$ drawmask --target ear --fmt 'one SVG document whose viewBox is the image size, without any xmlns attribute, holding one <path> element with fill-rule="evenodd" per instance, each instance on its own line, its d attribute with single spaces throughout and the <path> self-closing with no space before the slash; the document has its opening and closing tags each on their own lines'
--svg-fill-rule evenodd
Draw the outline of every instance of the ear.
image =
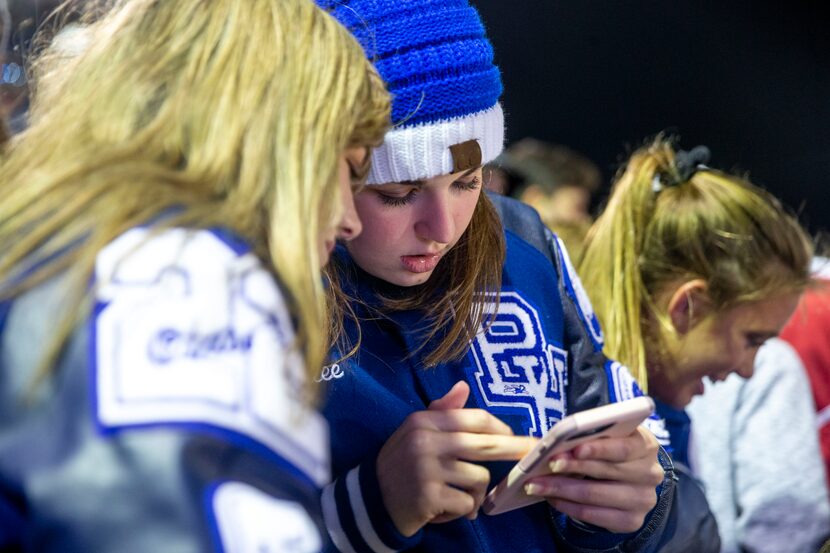
<svg viewBox="0 0 830 553">
<path fill-rule="evenodd" d="M 682 335 L 689 331 L 708 313 L 710 305 L 707 293 L 707 284 L 702 278 L 681 283 L 671 296 L 668 306 L 668 315 L 676 331 Z"/>
</svg>

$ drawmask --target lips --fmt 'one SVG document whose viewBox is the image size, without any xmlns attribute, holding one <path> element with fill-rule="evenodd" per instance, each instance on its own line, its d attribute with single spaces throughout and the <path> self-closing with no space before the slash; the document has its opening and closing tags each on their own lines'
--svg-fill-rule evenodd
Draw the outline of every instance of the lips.
<svg viewBox="0 0 830 553">
<path fill-rule="evenodd" d="M 405 269 L 413 273 L 425 273 L 434 270 L 441 258 L 441 253 L 433 253 L 435 254 L 409 255 L 401 256 L 401 262 Z"/>
</svg>

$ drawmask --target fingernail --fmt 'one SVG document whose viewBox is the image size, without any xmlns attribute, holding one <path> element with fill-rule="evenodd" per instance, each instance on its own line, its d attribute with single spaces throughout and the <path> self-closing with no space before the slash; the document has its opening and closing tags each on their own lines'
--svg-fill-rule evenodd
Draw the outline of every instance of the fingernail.
<svg viewBox="0 0 830 553">
<path fill-rule="evenodd" d="M 559 459 L 550 463 L 549 466 L 551 473 L 559 473 L 563 472 L 566 464 L 564 460 Z"/>
<path fill-rule="evenodd" d="M 539 484 L 530 483 L 525 485 L 524 490 L 527 495 L 535 496 L 536 495 L 541 495 L 542 488 Z"/>
</svg>

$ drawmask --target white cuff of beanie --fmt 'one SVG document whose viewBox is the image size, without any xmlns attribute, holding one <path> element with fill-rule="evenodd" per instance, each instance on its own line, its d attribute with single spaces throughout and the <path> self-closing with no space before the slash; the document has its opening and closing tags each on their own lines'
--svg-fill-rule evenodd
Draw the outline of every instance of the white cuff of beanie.
<svg viewBox="0 0 830 553">
<path fill-rule="evenodd" d="M 372 166 L 367 181 L 368 185 L 420 180 L 453 173 L 453 161 L 449 147 L 474 139 L 478 141 L 482 152 L 482 163 L 486 164 L 496 158 L 503 151 L 504 137 L 504 117 L 501 105 L 498 103 L 489 109 L 458 118 L 408 127 L 394 128 L 386 134 L 383 144 L 374 150 L 372 156 Z"/>
</svg>

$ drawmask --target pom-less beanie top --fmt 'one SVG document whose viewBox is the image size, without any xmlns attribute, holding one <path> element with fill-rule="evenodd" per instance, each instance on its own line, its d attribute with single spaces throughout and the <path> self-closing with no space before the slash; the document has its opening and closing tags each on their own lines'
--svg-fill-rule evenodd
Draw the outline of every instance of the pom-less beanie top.
<svg viewBox="0 0 830 553">
<path fill-rule="evenodd" d="M 466 0 L 318 0 L 318 5 L 328 10 L 354 34 L 386 83 L 393 97 L 392 114 L 393 129 L 387 133 L 383 145 L 374 150 L 368 184 L 419 180 L 452 173 L 460 168 L 457 160 L 450 147 L 475 141 L 480 149 L 480 160 L 474 155 L 477 163 L 488 163 L 502 152 L 504 139 L 504 116 L 498 100 L 502 91 L 500 72 L 493 62 L 494 55 L 479 14 Z"/>
</svg>

